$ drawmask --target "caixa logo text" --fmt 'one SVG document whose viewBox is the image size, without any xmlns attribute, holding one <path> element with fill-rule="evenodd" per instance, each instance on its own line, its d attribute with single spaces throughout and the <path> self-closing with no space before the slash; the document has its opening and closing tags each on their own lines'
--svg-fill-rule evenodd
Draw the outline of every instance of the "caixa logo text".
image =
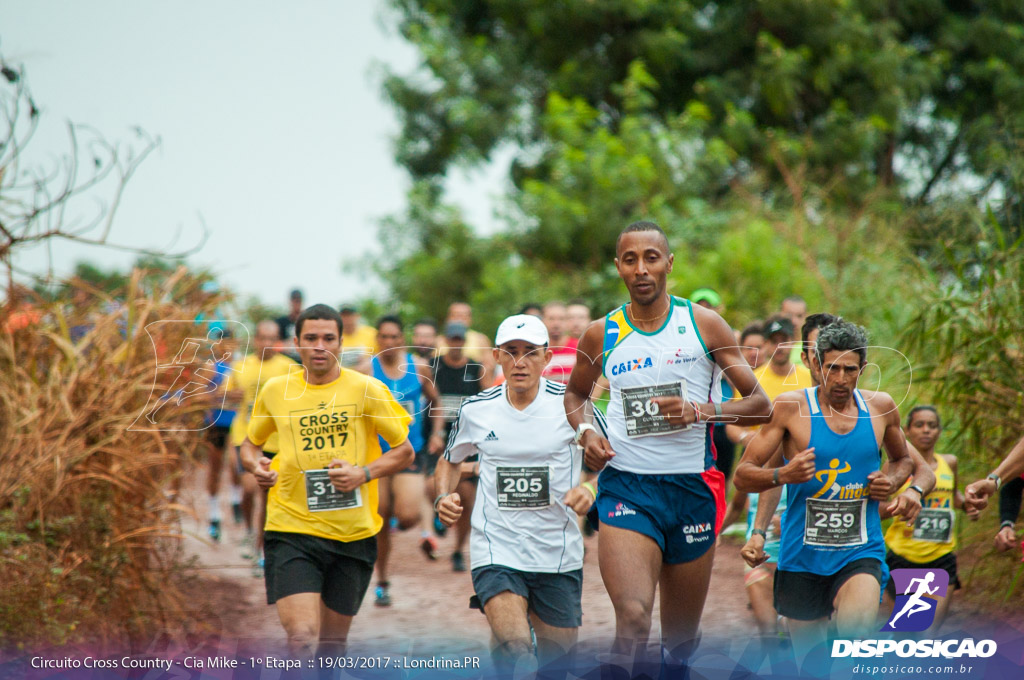
<svg viewBox="0 0 1024 680">
<path fill-rule="evenodd" d="M 838 639 L 833 641 L 831 657 L 878 657 L 894 653 L 900 657 L 935 658 L 939 657 L 948 658 L 968 657 L 973 658 L 989 658 L 997 652 L 997 643 L 992 640 L 983 640 L 976 642 L 969 638 L 962 640 L 951 639 L 947 640 L 844 640 Z"/>
</svg>

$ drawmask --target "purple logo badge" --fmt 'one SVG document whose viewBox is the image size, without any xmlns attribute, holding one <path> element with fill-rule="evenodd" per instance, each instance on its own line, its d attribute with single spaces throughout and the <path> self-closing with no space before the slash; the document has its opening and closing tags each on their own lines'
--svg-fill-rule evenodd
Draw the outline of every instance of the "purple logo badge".
<svg viewBox="0 0 1024 680">
<path fill-rule="evenodd" d="M 881 630 L 888 631 L 918 632 L 926 630 L 934 620 L 938 599 L 946 596 L 949 584 L 949 573 L 941 569 L 894 569 L 891 573 L 896 592 L 896 598 L 891 618 Z"/>
</svg>

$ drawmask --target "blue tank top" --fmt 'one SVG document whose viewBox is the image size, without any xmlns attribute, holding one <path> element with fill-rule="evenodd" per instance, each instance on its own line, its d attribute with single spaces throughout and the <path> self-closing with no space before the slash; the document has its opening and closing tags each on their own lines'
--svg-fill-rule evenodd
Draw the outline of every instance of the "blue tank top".
<svg viewBox="0 0 1024 680">
<path fill-rule="evenodd" d="M 816 388 L 806 388 L 805 394 L 811 413 L 811 432 L 809 446 L 815 449 L 816 472 L 812 479 L 802 484 L 786 485 L 788 505 L 782 526 L 779 568 L 788 571 L 810 572 L 821 575 L 832 575 L 851 561 L 864 558 L 876 558 L 884 564 L 885 550 L 877 501 L 868 498 L 868 475 L 880 469 L 880 455 L 868 408 L 859 390 L 854 390 L 854 399 L 858 408 L 858 418 L 854 430 L 844 435 L 836 434 L 828 425 L 819 406 Z"/>
<path fill-rule="evenodd" d="M 385 384 L 395 399 L 414 418 L 409 428 L 408 440 L 413 447 L 414 451 L 419 452 L 424 446 L 423 423 L 425 414 L 422 402 L 422 387 L 412 355 L 407 353 L 405 357 L 405 363 L 399 366 L 403 373 L 400 379 L 393 379 L 388 376 L 376 356 L 372 360 L 372 376 Z M 382 450 L 386 451 L 390 448 L 381 438 Z"/>
</svg>

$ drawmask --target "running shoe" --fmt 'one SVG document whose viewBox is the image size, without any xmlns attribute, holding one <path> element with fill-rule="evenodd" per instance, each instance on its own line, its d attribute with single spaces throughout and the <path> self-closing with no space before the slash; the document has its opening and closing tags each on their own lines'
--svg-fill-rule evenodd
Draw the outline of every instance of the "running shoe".
<svg viewBox="0 0 1024 680">
<path fill-rule="evenodd" d="M 438 558 L 436 553 L 438 546 L 436 539 L 431 536 L 424 536 L 420 542 L 420 548 L 421 550 L 429 560 L 434 561 Z"/>
<path fill-rule="evenodd" d="M 235 525 L 236 524 L 242 524 L 244 521 L 244 517 L 242 512 L 241 503 L 232 503 L 232 512 Z"/>
<path fill-rule="evenodd" d="M 375 605 L 379 607 L 387 607 L 391 606 L 392 602 L 389 591 L 389 585 L 385 584 L 381 584 L 376 587 L 375 594 Z"/>
<path fill-rule="evenodd" d="M 221 529 L 221 524 L 220 520 L 212 520 L 209 524 L 208 532 L 211 539 L 215 542 L 220 542 L 222 534 Z"/>
<path fill-rule="evenodd" d="M 447 532 L 447 528 L 436 513 L 433 520 L 433 528 L 434 532 L 438 537 L 443 538 L 445 537 Z"/>
<path fill-rule="evenodd" d="M 451 558 L 452 564 L 452 568 L 454 572 L 466 572 L 466 567 L 463 555 L 460 551 L 453 553 Z"/>
<path fill-rule="evenodd" d="M 261 557 L 253 562 L 252 571 L 252 576 L 255 578 L 263 578 L 265 569 L 265 559 Z"/>
</svg>

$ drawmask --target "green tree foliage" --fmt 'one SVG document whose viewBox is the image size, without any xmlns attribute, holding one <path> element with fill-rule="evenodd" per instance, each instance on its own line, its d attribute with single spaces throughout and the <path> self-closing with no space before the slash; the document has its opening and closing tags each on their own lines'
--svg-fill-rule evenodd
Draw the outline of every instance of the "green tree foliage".
<svg viewBox="0 0 1024 680">
<path fill-rule="evenodd" d="M 404 123 L 397 156 L 416 178 L 441 175 L 450 165 L 484 160 L 499 143 L 512 142 L 531 152 L 519 157 L 520 177 L 548 177 L 544 116 L 552 93 L 586 102 L 615 128 L 629 111 L 629 92 L 622 88 L 635 62 L 641 61 L 659 87 L 651 92 L 651 107 L 665 123 L 688 110 L 699 110 L 708 120 L 707 139 L 719 139 L 734 155 L 718 179 L 724 184 L 736 175 L 771 166 L 769 148 L 774 139 L 791 163 L 806 159 L 816 182 L 844 175 L 851 197 L 867 187 L 895 185 L 913 199 L 927 199 L 943 187 L 956 186 L 965 176 L 982 178 L 982 186 L 1001 182 L 1024 119 L 1024 53 L 1018 47 L 1024 34 L 1024 6 L 1000 0 L 972 3 L 932 0 L 883 3 L 872 0 L 796 0 L 693 2 L 670 0 L 562 0 L 392 0 L 402 34 L 421 51 L 421 69 L 409 76 L 391 74 L 384 85 Z"/>
</svg>

